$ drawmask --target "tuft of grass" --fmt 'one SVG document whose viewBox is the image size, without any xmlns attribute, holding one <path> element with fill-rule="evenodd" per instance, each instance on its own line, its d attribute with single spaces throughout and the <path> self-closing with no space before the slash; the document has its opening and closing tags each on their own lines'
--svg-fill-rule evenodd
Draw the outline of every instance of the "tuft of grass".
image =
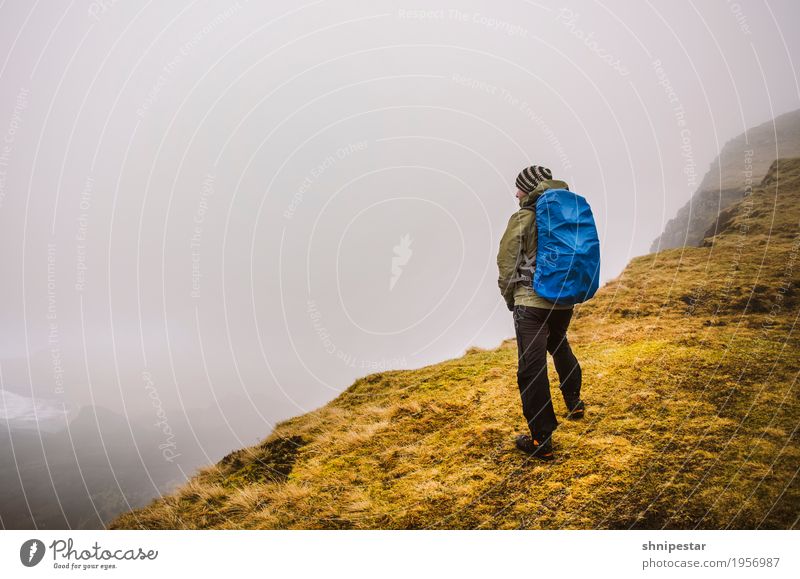
<svg viewBox="0 0 800 579">
<path fill-rule="evenodd" d="M 289 436 L 269 439 L 254 449 L 250 448 L 241 449 L 227 455 L 220 462 L 220 479 L 222 485 L 230 487 L 240 487 L 254 483 L 277 482 L 282 482 L 286 481 L 291 472 L 300 448 L 306 443 L 302 436 Z"/>
</svg>

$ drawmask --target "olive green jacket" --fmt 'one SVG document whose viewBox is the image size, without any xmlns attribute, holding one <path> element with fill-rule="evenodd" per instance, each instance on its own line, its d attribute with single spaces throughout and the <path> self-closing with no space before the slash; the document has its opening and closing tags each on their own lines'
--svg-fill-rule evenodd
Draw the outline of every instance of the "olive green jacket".
<svg viewBox="0 0 800 579">
<path fill-rule="evenodd" d="M 537 249 L 535 211 L 521 209 L 510 217 L 506 230 L 500 241 L 497 263 L 499 272 L 498 285 L 509 310 L 512 310 L 514 305 L 522 305 L 548 309 L 571 309 L 572 305 L 557 305 L 537 295 L 529 283 L 533 273 L 532 265 L 535 258 Z M 551 179 L 540 182 L 534 190 L 519 201 L 520 207 L 534 206 L 540 194 L 548 189 L 559 188 L 569 189 L 565 181 Z M 529 276 L 527 280 L 520 279 L 521 275 Z"/>
</svg>

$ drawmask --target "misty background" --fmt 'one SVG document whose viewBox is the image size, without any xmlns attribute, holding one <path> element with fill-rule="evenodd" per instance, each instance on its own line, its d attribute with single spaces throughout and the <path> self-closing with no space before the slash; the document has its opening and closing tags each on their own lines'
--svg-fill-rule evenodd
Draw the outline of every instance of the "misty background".
<svg viewBox="0 0 800 579">
<path fill-rule="evenodd" d="M 496 246 L 516 203 L 514 180 L 524 166 L 541 163 L 591 202 L 601 238 L 603 283 L 619 274 L 631 257 L 644 254 L 672 216 L 689 200 L 725 143 L 745 130 L 800 106 L 800 91 L 793 62 L 800 54 L 800 41 L 789 26 L 800 18 L 800 7 L 793 1 L 687 2 L 443 2 L 209 2 L 139 3 L 122 0 L 44 4 L 13 0 L 0 5 L 0 381 L 1 515 L 3 527 L 100 527 L 113 514 L 149 500 L 230 451 L 263 440 L 278 421 L 327 403 L 359 376 L 389 369 L 416 368 L 460 355 L 470 346 L 493 347 L 514 334 L 512 320 L 497 289 Z"/>
</svg>

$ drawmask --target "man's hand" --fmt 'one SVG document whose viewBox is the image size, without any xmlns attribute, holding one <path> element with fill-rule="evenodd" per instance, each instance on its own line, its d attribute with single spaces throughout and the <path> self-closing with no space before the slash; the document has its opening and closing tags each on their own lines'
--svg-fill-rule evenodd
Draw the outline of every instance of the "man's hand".
<svg viewBox="0 0 800 579">
<path fill-rule="evenodd" d="M 514 302 L 512 301 L 510 302 L 506 302 L 508 310 L 511 311 L 513 311 L 514 307 Z"/>
</svg>

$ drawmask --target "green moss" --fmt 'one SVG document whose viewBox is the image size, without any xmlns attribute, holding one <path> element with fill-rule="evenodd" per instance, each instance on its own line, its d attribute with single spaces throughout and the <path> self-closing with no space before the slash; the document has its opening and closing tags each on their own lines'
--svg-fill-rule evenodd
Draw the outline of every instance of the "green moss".
<svg viewBox="0 0 800 579">
<path fill-rule="evenodd" d="M 254 452 L 249 449 L 243 449 L 232 453 L 223 458 L 220 463 L 224 475 L 219 482 L 227 487 L 240 487 L 254 483 L 285 482 L 291 472 L 300 448 L 307 443 L 301 436 L 290 436 L 285 438 L 277 437 L 262 443 Z"/>
</svg>

